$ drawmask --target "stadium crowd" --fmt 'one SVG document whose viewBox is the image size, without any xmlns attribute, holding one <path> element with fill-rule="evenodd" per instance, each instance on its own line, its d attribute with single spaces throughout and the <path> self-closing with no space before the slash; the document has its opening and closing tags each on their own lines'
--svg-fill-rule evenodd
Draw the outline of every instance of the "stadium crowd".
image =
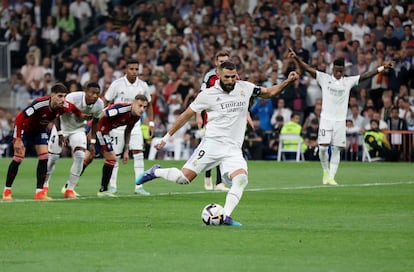
<svg viewBox="0 0 414 272">
<path fill-rule="evenodd" d="M 157 136 L 164 135 L 168 126 L 174 119 L 174 113 L 187 107 L 199 92 L 203 75 L 214 67 L 214 57 L 218 50 L 228 50 L 236 66 L 239 78 L 267 88 L 284 80 L 291 70 L 300 70 L 287 55 L 290 47 L 307 63 L 321 71 L 331 72 L 333 59 L 345 57 L 346 75 L 357 75 L 373 69 L 387 60 L 393 60 L 393 68 L 364 81 L 352 91 L 349 103 L 349 116 L 347 124 L 350 134 L 361 134 L 370 129 L 370 119 L 377 119 L 381 130 L 401 130 L 414 131 L 414 5 L 409 1 L 385 0 L 356 0 L 352 1 L 332 0 L 305 1 L 267 0 L 174 0 L 152 1 L 112 0 L 62 0 L 48 1 L 0 0 L 0 40 L 8 42 L 11 55 L 13 73 L 10 90 L 16 97 L 16 105 L 8 111 L 14 112 L 25 108 L 33 99 L 49 94 L 51 86 L 56 82 L 63 82 L 72 91 L 81 90 L 89 82 L 97 82 L 104 93 L 112 81 L 123 76 L 127 60 L 133 58 L 139 61 L 139 77 L 147 82 L 151 89 Z M 314 79 L 302 72 L 300 80 L 274 100 L 258 99 L 252 102 L 252 116 L 258 127 L 247 131 L 244 151 L 248 159 L 273 159 L 277 153 L 278 137 L 282 126 L 289 123 L 292 114 L 299 113 L 300 134 L 304 137 L 307 159 L 318 159 L 315 152 L 321 93 Z M 0 112 L 0 144 L 10 143 L 14 115 L 3 108 Z M 193 147 L 201 134 L 194 119 L 184 142 L 185 149 Z M 398 116 L 391 115 L 397 109 Z M 98 32 L 93 30 L 102 25 Z M 151 138 L 147 137 L 149 147 Z"/>
</svg>

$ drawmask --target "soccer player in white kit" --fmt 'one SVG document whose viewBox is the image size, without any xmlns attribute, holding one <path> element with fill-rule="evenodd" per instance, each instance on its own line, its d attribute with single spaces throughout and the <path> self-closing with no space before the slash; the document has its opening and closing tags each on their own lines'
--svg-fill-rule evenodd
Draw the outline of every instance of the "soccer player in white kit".
<svg viewBox="0 0 414 272">
<path fill-rule="evenodd" d="M 363 80 L 370 78 L 379 73 L 391 67 L 391 63 L 386 63 L 374 70 L 365 73 L 361 75 L 351 76 L 344 76 L 345 70 L 345 62 L 343 58 L 336 59 L 333 63 L 332 75 L 319 71 L 305 63 L 298 57 L 291 47 L 289 50 L 289 57 L 294 59 L 302 70 L 307 72 L 314 77 L 321 88 L 322 92 L 322 108 L 318 135 L 319 155 L 323 171 L 323 184 L 328 185 L 337 185 L 335 178 L 340 162 L 340 150 L 346 146 L 346 119 L 348 104 L 351 88 L 357 85 Z M 328 152 L 329 146 L 331 144 L 331 156 L 330 161 Z"/>
<path fill-rule="evenodd" d="M 246 81 L 236 80 L 237 73 L 235 64 L 228 61 L 219 65 L 218 70 L 219 79 L 208 91 L 200 92 L 196 98 L 180 116 L 158 146 L 158 150 L 164 147 L 169 138 L 196 113 L 206 110 L 209 116 L 204 137 L 185 164 L 181 170 L 174 168 L 161 169 L 159 165 L 155 165 L 140 176 L 137 180 L 136 184 L 142 184 L 156 178 L 161 177 L 169 181 L 179 184 L 189 184 L 200 173 L 219 165 L 224 181 L 232 185 L 227 194 L 224 206 L 224 225 L 241 226 L 239 222 L 232 220 L 231 215 L 241 198 L 244 190 L 248 183 L 247 170 L 247 163 L 243 156 L 241 147 L 243 142 L 247 123 L 246 118 L 251 96 L 259 96 L 265 98 L 270 98 L 282 92 L 287 85 L 299 78 L 297 72 L 291 72 L 286 80 L 280 84 L 265 88 Z"/>
<path fill-rule="evenodd" d="M 95 157 L 95 148 L 97 125 L 101 113 L 104 107 L 104 101 L 99 98 L 100 92 L 100 87 L 98 83 L 92 82 L 87 84 L 85 91 L 79 91 L 70 93 L 66 96 L 66 100 L 72 103 L 82 112 L 89 115 L 92 120 L 91 137 L 89 147 L 89 154 L 86 159 L 87 138 L 86 133 L 86 120 L 80 118 L 70 112 L 62 114 L 57 122 L 56 126 L 53 126 L 49 140 L 48 147 L 49 155 L 47 167 L 47 173 L 44 188 L 48 188 L 50 179 L 55 167 L 57 161 L 60 157 L 62 150 L 62 145 L 67 142 L 71 148 L 73 159 L 73 163 L 70 170 L 70 175 L 65 186 L 62 190 L 65 198 L 76 198 L 77 194 L 74 189 L 78 182 L 84 168 Z"/>
<path fill-rule="evenodd" d="M 138 61 L 133 59 L 127 61 L 125 72 L 125 76 L 112 82 L 104 96 L 105 105 L 116 103 L 133 103 L 136 95 L 140 94 L 146 96 L 148 100 L 147 115 L 149 120 L 150 132 L 150 136 L 152 136 L 154 132 L 153 111 L 151 100 L 150 90 L 146 82 L 138 79 L 139 65 Z M 144 142 L 141 127 L 141 121 L 138 121 L 131 133 L 129 148 L 132 153 L 134 166 L 135 180 L 144 170 L 144 155 L 143 151 L 144 147 Z M 113 129 L 110 133 L 112 140 L 112 144 L 114 151 L 117 156 L 117 161 L 113 170 L 110 182 L 109 191 L 112 193 L 116 193 L 117 189 L 117 177 L 119 166 L 119 161 L 124 149 L 124 136 L 125 126 L 124 126 Z M 135 193 L 143 195 L 149 195 L 150 193 L 144 190 L 143 185 L 135 185 Z M 126 163 L 124 159 L 122 163 Z"/>
</svg>

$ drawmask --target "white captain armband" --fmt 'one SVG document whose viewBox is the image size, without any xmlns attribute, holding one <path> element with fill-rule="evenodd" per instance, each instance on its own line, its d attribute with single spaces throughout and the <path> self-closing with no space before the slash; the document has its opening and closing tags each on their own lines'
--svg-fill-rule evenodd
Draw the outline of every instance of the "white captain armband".
<svg viewBox="0 0 414 272">
<path fill-rule="evenodd" d="M 252 96 L 259 96 L 261 93 L 261 87 L 259 86 L 255 86 L 253 90 Z"/>
<path fill-rule="evenodd" d="M 96 139 L 90 139 L 90 144 L 95 144 L 96 143 Z"/>
</svg>

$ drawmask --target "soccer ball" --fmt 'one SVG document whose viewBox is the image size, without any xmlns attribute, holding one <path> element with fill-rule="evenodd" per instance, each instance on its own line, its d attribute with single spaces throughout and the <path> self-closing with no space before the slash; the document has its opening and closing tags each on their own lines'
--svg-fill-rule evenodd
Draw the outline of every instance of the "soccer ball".
<svg viewBox="0 0 414 272">
<path fill-rule="evenodd" d="M 220 204 L 212 203 L 207 205 L 203 208 L 201 215 L 202 221 L 207 225 L 219 225 L 223 223 L 224 217 L 223 212 L 223 208 Z"/>
</svg>

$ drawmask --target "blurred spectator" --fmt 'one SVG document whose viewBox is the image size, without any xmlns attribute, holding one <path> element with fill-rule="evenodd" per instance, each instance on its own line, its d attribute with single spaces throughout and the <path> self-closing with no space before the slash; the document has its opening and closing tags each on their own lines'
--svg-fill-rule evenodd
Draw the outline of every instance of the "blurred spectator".
<svg viewBox="0 0 414 272">
<path fill-rule="evenodd" d="M 282 96 L 285 100 L 286 106 L 290 108 L 293 111 L 300 112 L 301 114 L 301 119 L 305 118 L 304 117 L 304 113 L 306 108 L 306 99 L 307 93 L 306 86 L 298 80 L 296 80 L 293 84 L 289 85 L 282 94 Z"/>
<path fill-rule="evenodd" d="M 52 16 L 48 15 L 46 20 L 46 24 L 42 27 L 41 33 L 42 43 L 43 47 L 42 48 L 43 54 L 50 57 L 52 55 L 56 53 L 57 45 L 58 42 L 60 37 L 60 32 L 58 27 L 56 23 L 56 18 Z"/>
<path fill-rule="evenodd" d="M 347 117 L 347 121 L 348 120 L 352 121 L 352 125 L 355 127 L 357 127 L 360 129 L 363 127 L 364 123 L 364 119 L 360 113 L 361 112 L 358 105 L 355 104 L 350 106 L 350 113 Z"/>
<path fill-rule="evenodd" d="M 73 40 L 72 35 L 68 32 L 64 30 L 60 30 L 60 37 L 57 43 L 56 48 L 56 52 L 66 52 L 71 49 L 71 44 Z M 61 55 L 64 57 L 68 56 L 68 54 L 63 54 L 65 55 Z"/>
<path fill-rule="evenodd" d="M 319 120 L 315 118 L 311 120 L 310 125 L 305 128 L 303 137 L 304 139 L 304 144 L 306 145 L 306 149 L 304 153 L 305 160 L 313 161 L 318 160 L 319 160 L 318 153 L 318 141 L 317 143 L 319 124 Z"/>
<path fill-rule="evenodd" d="M 109 15 L 109 19 L 112 21 L 113 25 L 113 30 L 117 31 L 118 32 L 128 32 L 129 30 L 129 26 L 132 20 L 132 19 L 128 12 L 128 7 L 123 5 L 115 5 L 112 11 Z"/>
<path fill-rule="evenodd" d="M 375 39 L 373 42 L 375 43 L 383 38 L 385 34 L 385 24 L 384 19 L 382 15 L 377 15 L 375 21 L 376 19 L 376 23 L 375 28 L 373 28 L 371 29 L 371 33 L 374 35 Z"/>
<path fill-rule="evenodd" d="M 44 56 L 41 63 L 40 67 L 43 73 L 43 75 L 48 74 L 50 74 L 51 78 L 54 79 L 54 72 L 52 68 L 52 65 L 51 58 L 47 56 Z"/>
<path fill-rule="evenodd" d="M 7 119 L 6 112 L 7 112 L 4 108 L 0 108 L 0 157 L 4 151 L 11 142 L 12 141 L 11 137 L 12 127 L 11 127 L 9 122 Z"/>
<path fill-rule="evenodd" d="M 108 36 L 106 40 L 105 47 L 101 48 L 100 51 L 100 52 L 104 52 L 107 54 L 107 58 L 108 60 L 111 64 L 115 64 L 117 59 L 120 57 L 120 48 L 116 45 L 115 40 L 112 36 Z"/>
<path fill-rule="evenodd" d="M 99 22 L 99 18 L 108 16 L 108 3 L 111 1 L 105 0 L 89 0 L 90 3 L 92 7 L 96 14 L 96 16 L 98 19 Z"/>
<path fill-rule="evenodd" d="M 371 128 L 364 133 L 364 141 L 368 148 L 369 155 L 373 158 L 382 158 L 388 161 L 398 161 L 399 156 L 399 152 L 391 149 L 391 146 L 386 136 L 379 128 L 379 124 L 377 120 L 371 120 L 369 126 Z"/>
<path fill-rule="evenodd" d="M 398 5 L 398 0 L 389 0 L 390 4 L 385 7 L 382 12 L 383 15 L 388 17 L 389 16 L 392 14 L 395 14 L 394 12 L 398 12 L 396 14 L 399 15 L 404 15 L 404 10 L 402 6 L 400 5 Z"/>
<path fill-rule="evenodd" d="M 20 48 L 21 50 L 20 42 L 21 44 L 22 36 L 14 22 L 10 22 L 9 25 L 8 29 L 5 31 L 4 35 L 4 39 L 7 43 L 8 41 L 9 46 L 11 61 L 11 67 L 13 68 L 17 68 L 19 67 L 24 64 L 20 61 L 23 59 L 18 56 L 21 54 Z"/>
<path fill-rule="evenodd" d="M 397 107 L 393 107 L 391 111 L 390 117 L 385 120 L 388 126 L 389 130 L 394 131 L 390 136 L 390 145 L 391 143 L 393 149 L 397 149 L 398 150 L 403 151 L 404 147 L 407 148 L 406 152 L 402 152 L 403 154 L 407 154 L 408 152 L 408 147 L 405 143 L 404 145 L 403 142 L 409 142 L 407 137 L 413 137 L 410 135 L 404 135 L 396 133 L 395 132 L 396 131 L 406 131 L 408 130 L 407 123 L 405 119 L 399 117 L 399 108 Z M 407 160 L 407 157 L 402 159 Z"/>
<path fill-rule="evenodd" d="M 16 111 L 20 111 L 23 109 L 27 107 L 30 102 L 30 95 L 28 91 L 27 86 L 24 79 L 22 73 L 18 73 L 12 77 L 11 85 L 11 89 L 15 94 L 15 101 L 16 103 L 14 109 L 18 110 Z"/>
<path fill-rule="evenodd" d="M 317 99 L 315 103 L 315 106 L 312 112 L 305 118 L 302 128 L 304 130 L 311 125 L 311 121 L 315 119 L 318 120 L 318 124 L 319 123 L 321 111 L 322 109 L 322 99 Z"/>
<path fill-rule="evenodd" d="M 381 102 L 382 106 L 379 110 L 381 117 L 382 120 L 386 120 L 390 118 L 393 105 L 391 95 L 388 94 L 384 92 L 382 96 Z"/>
<path fill-rule="evenodd" d="M 44 86 L 43 79 L 43 77 L 34 77 L 32 81 L 29 84 L 28 90 L 30 97 L 31 100 L 45 96 L 47 92 Z"/>
<path fill-rule="evenodd" d="M 100 31 L 99 32 L 97 38 L 100 44 L 105 45 L 108 37 L 113 37 L 116 41 L 117 37 L 118 39 L 119 33 L 113 29 L 113 23 L 112 21 L 108 19 L 105 23 L 104 27 L 105 28 Z M 92 40 L 92 43 L 96 45 L 97 44 L 95 40 Z M 97 48 L 92 48 L 96 50 L 93 50 L 90 48 L 93 51 L 97 51 Z"/>
<path fill-rule="evenodd" d="M 288 123 L 284 124 L 280 132 L 280 135 L 287 134 L 293 134 L 302 135 L 302 129 L 300 115 L 298 112 L 293 112 L 291 116 L 291 120 Z M 298 140 L 284 140 L 283 143 L 284 149 L 289 150 L 296 151 L 297 149 L 298 144 Z M 285 155 L 288 160 L 294 159 L 295 155 L 297 154 L 293 153 L 290 152 Z M 302 148 L 304 152 L 306 150 L 306 146 L 304 143 Z"/>
<path fill-rule="evenodd" d="M 346 119 L 346 139 L 345 154 L 344 154 L 346 159 L 351 160 L 357 160 L 358 156 L 358 151 L 360 147 L 363 142 L 362 130 L 360 126 L 356 125 L 351 119 Z"/>
<path fill-rule="evenodd" d="M 385 131 L 389 129 L 387 124 L 382 118 L 381 120 L 381 115 L 379 112 L 375 111 L 373 107 L 368 107 L 367 112 L 367 114 L 364 120 L 365 127 L 363 129 L 364 131 L 372 129 L 371 128 L 370 123 L 371 125 L 371 120 L 375 120 L 377 121 L 379 125 L 379 129 L 382 131 Z"/>
<path fill-rule="evenodd" d="M 304 29 L 304 34 L 302 38 L 303 48 L 304 48 L 310 52 L 314 51 L 313 50 L 313 45 L 316 41 L 316 38 L 313 32 L 312 26 L 310 25 L 306 25 Z"/>
<path fill-rule="evenodd" d="M 356 15 L 356 20 L 355 24 L 353 24 L 351 29 L 350 30 L 352 34 L 352 38 L 353 40 L 357 40 L 360 44 L 361 46 L 363 43 L 363 38 L 364 34 L 368 34 L 370 33 L 370 29 L 369 27 L 365 25 L 364 19 L 364 15 L 362 12 L 358 12 Z"/>
<path fill-rule="evenodd" d="M 69 13 L 68 6 L 64 4 L 60 6 L 59 12 L 57 18 L 57 26 L 62 29 L 69 33 L 69 34 L 74 35 L 76 31 L 76 25 L 75 18 Z"/>
<path fill-rule="evenodd" d="M 409 130 L 413 130 L 410 128 L 414 126 L 414 107 L 410 102 L 410 100 L 408 96 L 398 96 L 400 97 L 396 97 L 396 101 L 398 101 L 394 104 L 399 108 L 399 117 L 404 119 L 407 121 L 407 125 Z"/>
<path fill-rule="evenodd" d="M 187 71 L 182 71 L 175 83 L 174 85 L 174 89 L 172 90 L 172 94 L 179 94 L 184 101 L 190 91 L 194 92 L 195 86 L 195 79 L 190 77 Z"/>
<path fill-rule="evenodd" d="M 399 49 L 400 45 L 400 40 L 393 35 L 394 27 L 391 25 L 387 25 L 385 28 L 385 33 L 382 39 L 380 40 L 384 43 L 385 49 L 388 45 L 389 46 L 395 50 Z"/>
<path fill-rule="evenodd" d="M 80 35 L 84 36 L 87 29 L 89 27 L 94 23 L 92 19 L 92 11 L 90 6 L 86 1 L 82 0 L 74 0 L 69 6 L 69 14 L 74 17 L 77 21 L 79 29 Z"/>
<path fill-rule="evenodd" d="M 273 127 L 271 122 L 274 111 L 272 101 L 271 99 L 260 98 L 256 98 L 256 99 L 253 105 L 251 106 L 250 111 L 251 116 L 257 116 L 260 121 L 260 123 L 259 128 L 263 130 L 263 132 L 267 133 L 272 131 Z"/>
<path fill-rule="evenodd" d="M 291 117 L 292 111 L 290 108 L 286 107 L 285 100 L 281 97 L 280 96 L 277 100 L 277 103 L 276 108 L 274 108 L 273 114 L 271 118 L 271 124 L 274 126 L 278 125 L 277 124 L 277 119 L 278 116 L 282 116 L 285 124 L 286 123 L 289 122 Z"/>
<path fill-rule="evenodd" d="M 65 82 L 69 80 L 72 75 L 76 75 L 76 73 L 74 69 L 73 68 L 73 59 L 70 57 L 68 57 L 63 60 L 63 64 L 59 69 L 57 72 L 56 76 L 56 80 L 63 82 Z"/>
<path fill-rule="evenodd" d="M 30 83 L 34 77 L 42 77 L 43 75 L 43 70 L 38 66 L 38 62 L 36 60 L 35 54 L 31 52 L 28 52 L 26 56 L 26 64 L 25 64 L 21 67 L 20 72 L 22 75 L 25 82 Z"/>
<path fill-rule="evenodd" d="M 248 160 L 262 160 L 263 158 L 264 144 L 264 136 L 265 138 L 264 132 L 260 127 L 260 119 L 256 116 L 255 115 L 252 119 L 254 125 L 253 129 L 251 126 L 247 126 L 245 134 L 245 139 L 243 143 L 243 151 Z"/>
</svg>

